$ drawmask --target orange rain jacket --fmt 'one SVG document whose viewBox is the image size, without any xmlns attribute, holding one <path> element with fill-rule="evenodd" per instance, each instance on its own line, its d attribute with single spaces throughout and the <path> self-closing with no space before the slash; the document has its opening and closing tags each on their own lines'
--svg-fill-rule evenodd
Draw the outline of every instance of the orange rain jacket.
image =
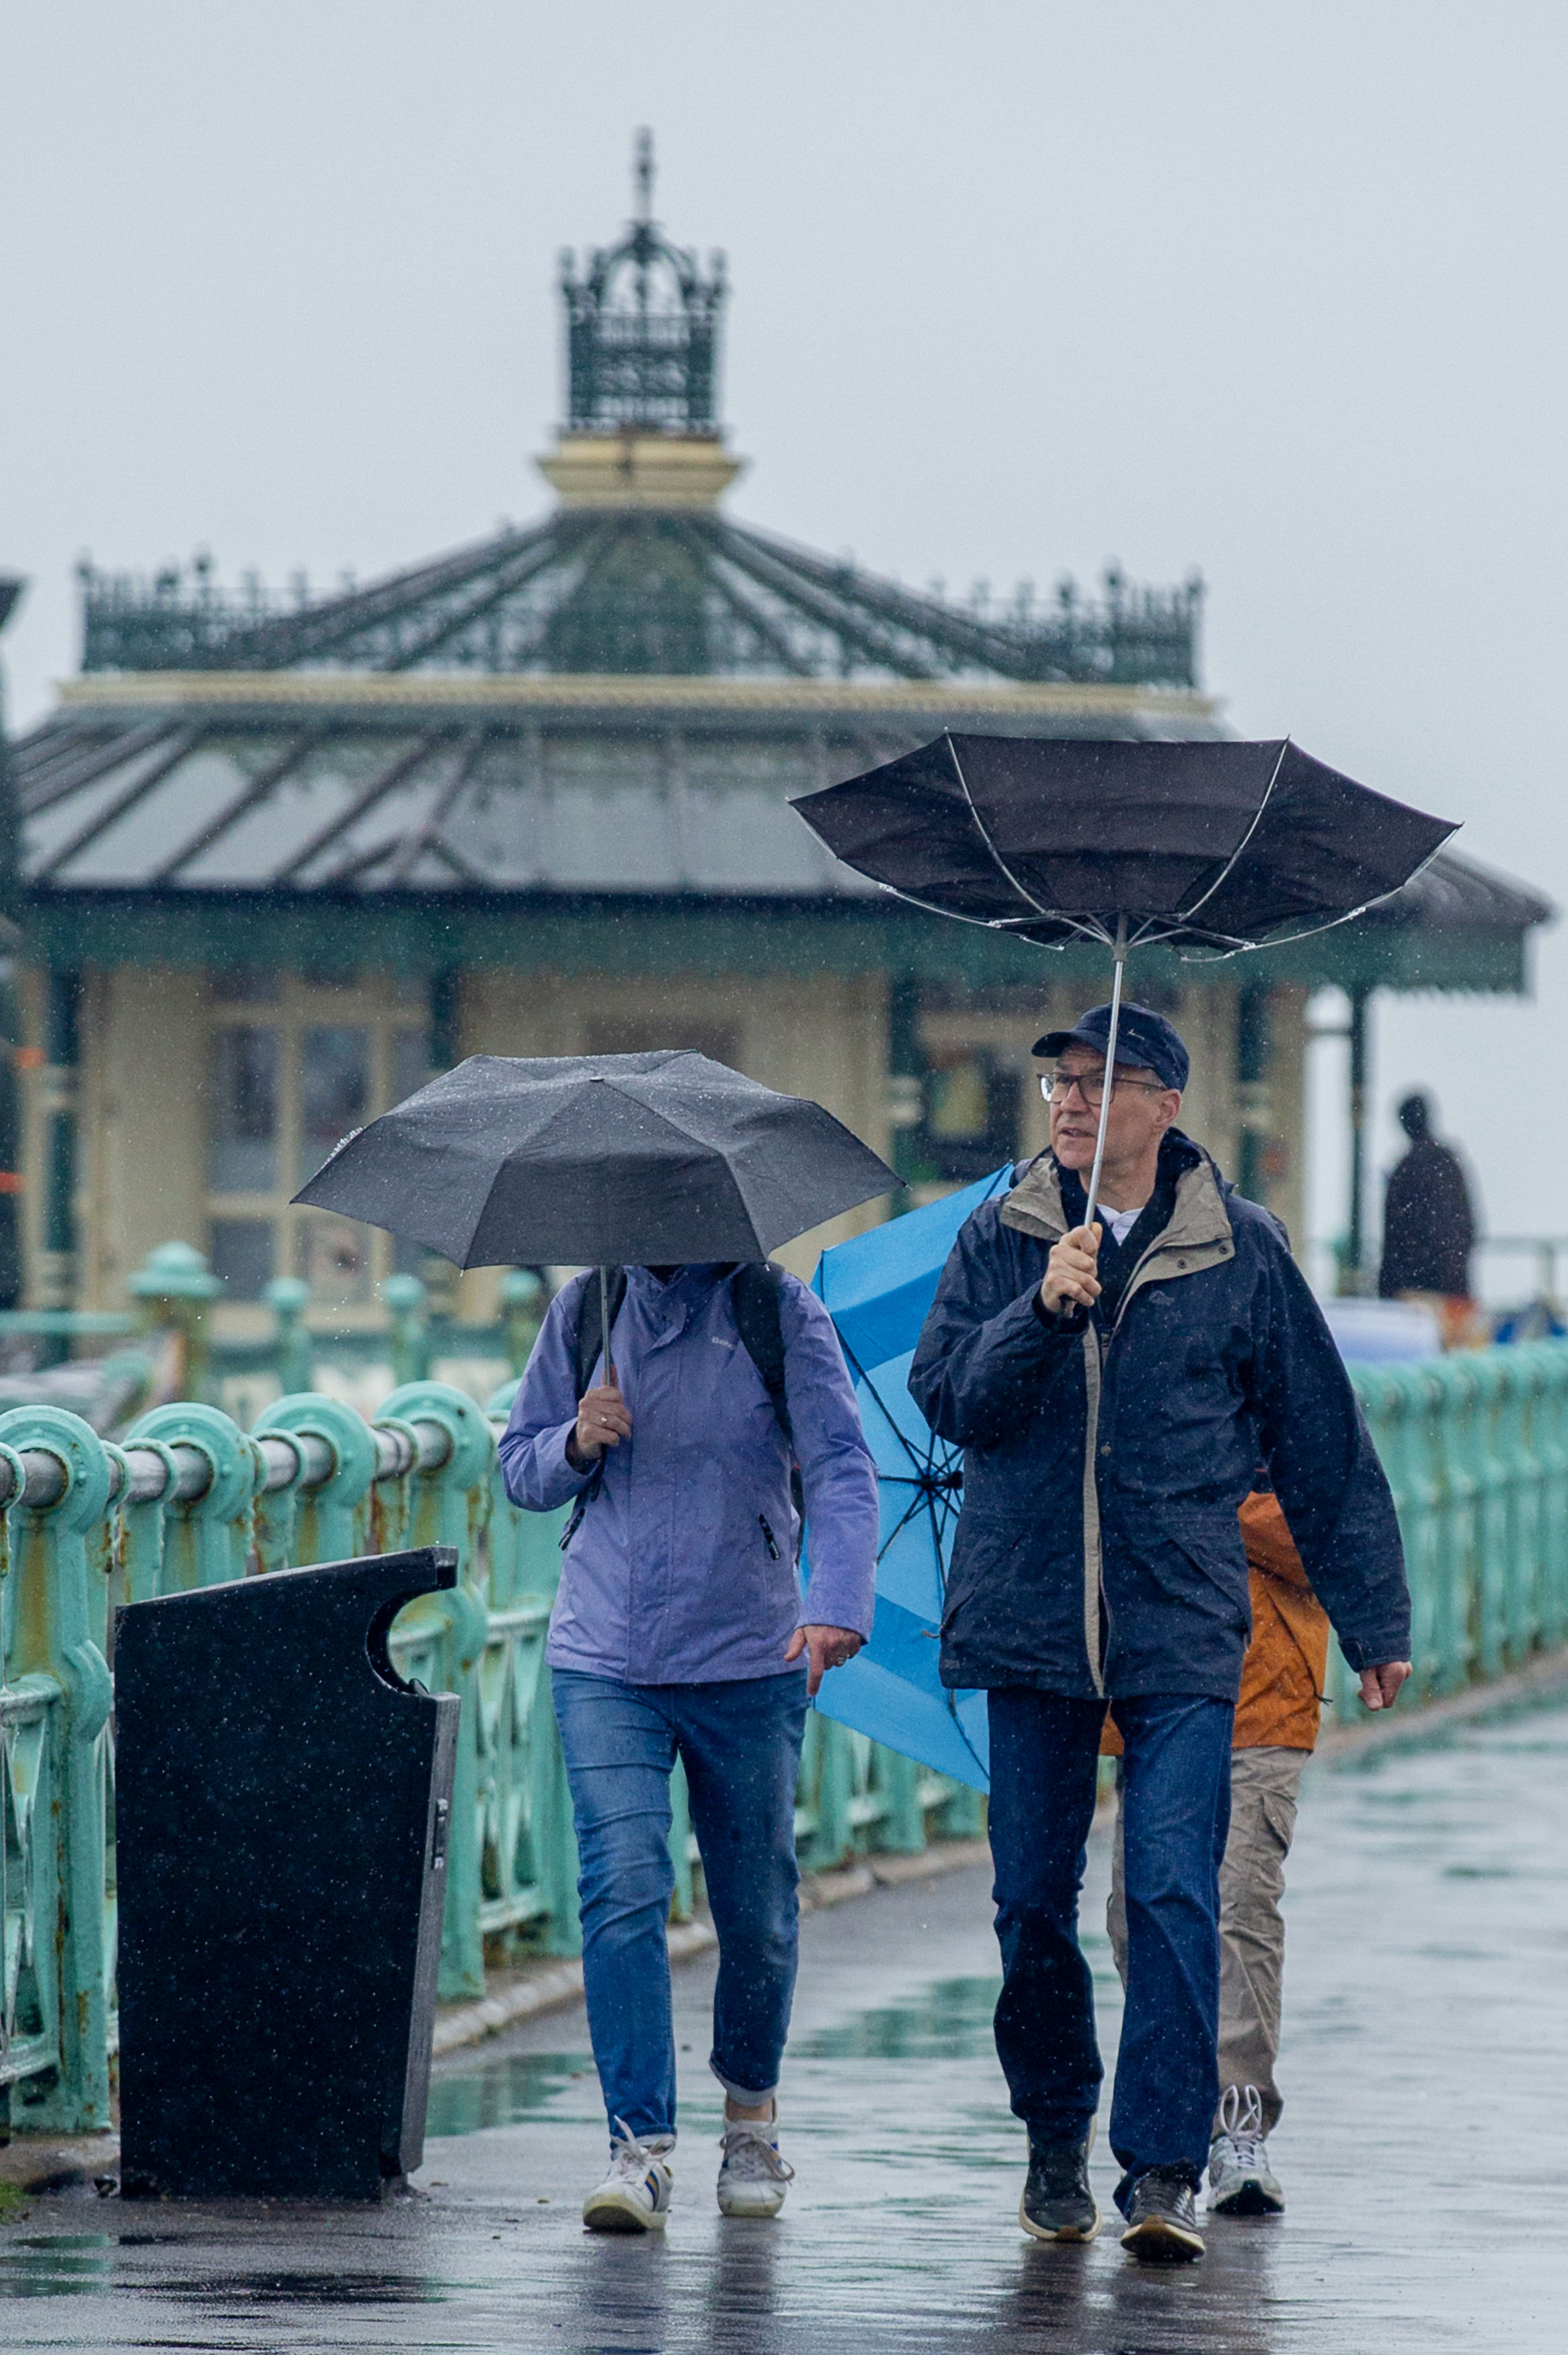
<svg viewBox="0 0 1568 2355">
<path fill-rule="evenodd" d="M 1253 1632 L 1243 1662 L 1233 1737 L 1233 1748 L 1278 1747 L 1311 1751 L 1317 1741 L 1329 1635 L 1328 1617 L 1312 1591 L 1276 1496 L 1254 1491 L 1244 1499 L 1238 1513 L 1249 1567 Z M 1109 1714 L 1101 1747 L 1104 1754 L 1119 1754 L 1123 1745 Z"/>
</svg>

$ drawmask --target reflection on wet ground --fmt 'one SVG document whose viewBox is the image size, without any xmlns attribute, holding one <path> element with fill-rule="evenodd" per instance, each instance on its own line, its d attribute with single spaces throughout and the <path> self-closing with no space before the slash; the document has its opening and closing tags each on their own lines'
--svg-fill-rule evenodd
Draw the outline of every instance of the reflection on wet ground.
<svg viewBox="0 0 1568 2355">
<path fill-rule="evenodd" d="M 0 2342 L 28 2349 L 555 2348 L 569 2355 L 717 2349 L 726 2355 L 947 2350 L 979 2355 L 1358 2355 L 1363 2350 L 1557 2350 L 1568 2301 L 1568 2241 L 1556 2218 L 1568 2166 L 1568 2035 L 1562 1968 L 1568 1942 L 1568 1709 L 1554 1708 L 1311 1782 L 1292 1869 L 1285 2121 L 1275 2144 L 1292 2206 L 1284 2222 L 1215 2223 L 1204 2264 L 1175 2274 L 1132 2265 L 1109 2234 L 1087 2250 L 1029 2245 L 1015 2224 L 1023 2147 L 995 2064 L 988 2021 L 997 1982 L 983 1873 L 912 1884 L 807 1920 L 783 2123 L 798 2179 L 778 2225 L 722 2222 L 712 2203 L 720 2096 L 705 2065 L 709 1968 L 677 1975 L 682 2108 L 677 2201 L 667 2243 L 593 2241 L 581 2233 L 578 2205 L 603 2157 L 603 2124 L 581 2011 L 562 2012 L 438 2066 L 421 2192 L 368 2212 L 240 2205 L 142 2210 L 95 2198 L 42 2200 L 0 2237 Z M 1096 1847 L 1085 1903 L 1109 2052 L 1120 2007 L 1101 1924 L 1106 1856 Z M 1102 2139 L 1094 2173 L 1106 2209 L 1116 2169 Z"/>
</svg>

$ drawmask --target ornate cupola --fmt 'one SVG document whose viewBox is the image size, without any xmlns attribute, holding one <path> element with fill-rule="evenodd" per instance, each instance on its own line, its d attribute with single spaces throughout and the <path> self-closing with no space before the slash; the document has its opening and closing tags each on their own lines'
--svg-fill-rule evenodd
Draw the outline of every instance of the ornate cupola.
<svg viewBox="0 0 1568 2355">
<path fill-rule="evenodd" d="M 638 133 L 633 166 L 636 211 L 619 244 L 586 252 L 581 269 L 571 249 L 562 257 L 560 285 L 567 322 L 567 417 L 552 453 L 539 463 L 564 506 L 711 507 L 741 468 L 725 449 L 716 407 L 720 324 L 727 294 L 723 255 L 712 254 L 706 277 L 694 252 L 668 242 L 653 216 L 653 134 Z"/>
</svg>

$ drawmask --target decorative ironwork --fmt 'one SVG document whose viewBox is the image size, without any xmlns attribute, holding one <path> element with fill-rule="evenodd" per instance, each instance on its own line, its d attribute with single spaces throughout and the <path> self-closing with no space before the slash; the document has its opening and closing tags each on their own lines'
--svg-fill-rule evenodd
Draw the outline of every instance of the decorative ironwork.
<svg viewBox="0 0 1568 2355">
<path fill-rule="evenodd" d="M 669 244 L 652 218 L 654 164 L 652 133 L 646 128 L 637 133 L 634 169 L 636 212 L 619 245 L 587 252 L 581 277 L 571 250 L 562 254 L 560 287 L 567 313 L 568 419 L 571 432 L 673 432 L 712 434 L 717 429 L 716 386 L 719 322 L 727 293 L 722 253 L 711 255 L 708 278 L 703 277 L 695 252 Z"/>
<path fill-rule="evenodd" d="M 1043 608 L 1025 585 L 1008 605 L 993 607 L 984 586 L 965 605 L 920 592 L 728 520 L 712 509 L 657 507 L 628 496 L 625 505 L 565 506 L 550 518 L 359 588 L 314 599 L 303 574 L 281 595 L 250 575 L 237 591 L 219 587 L 207 554 L 148 578 L 81 569 L 85 670 L 256 672 L 320 666 L 395 674 L 428 668 L 510 673 L 996 680 L 1195 687 L 1202 585 L 1196 576 L 1173 590 L 1134 587 L 1113 566 L 1096 600 L 1065 579 Z M 667 242 L 652 217 L 653 149 L 648 133 L 638 133 L 635 217 L 620 244 L 564 261 L 571 434 L 716 435 L 717 329 L 726 293 L 721 256 L 704 278 L 694 255 Z"/>
<path fill-rule="evenodd" d="M 687 676 L 727 675 L 853 678 L 978 679 L 1196 687 L 1203 584 L 1196 575 L 1172 590 L 1134 586 L 1113 568 L 1097 600 L 1064 580 L 1051 605 L 1039 609 L 1021 592 L 1009 608 L 953 604 L 710 513 L 669 513 L 631 508 L 560 513 L 535 527 L 508 530 L 456 555 L 318 602 L 273 598 L 252 583 L 227 593 L 200 568 L 146 580 L 83 570 L 84 669 L 270 671 L 316 666 L 394 673 L 421 670 Z"/>
</svg>

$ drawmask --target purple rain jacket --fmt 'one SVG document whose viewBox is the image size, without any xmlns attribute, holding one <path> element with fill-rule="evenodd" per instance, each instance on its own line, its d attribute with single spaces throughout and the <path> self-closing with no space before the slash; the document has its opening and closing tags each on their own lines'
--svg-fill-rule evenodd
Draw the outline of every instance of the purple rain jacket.
<svg viewBox="0 0 1568 2355">
<path fill-rule="evenodd" d="M 639 1684 L 721 1682 L 784 1673 L 784 1649 L 803 1614 L 788 1451 L 763 1380 L 741 1341 L 731 1312 L 729 1265 L 684 1266 L 666 1284 L 633 1266 L 612 1337 L 612 1357 L 635 1425 L 631 1439 L 606 1452 L 604 1476 L 567 1549 L 546 1652 L 550 1666 Z M 824 1305 L 795 1277 L 784 1275 L 779 1294 L 787 1399 L 809 1524 L 809 1620 L 870 1635 L 879 1517 L 877 1480 L 837 1338 Z M 584 1276 L 577 1276 L 554 1299 L 529 1359 L 499 1451 L 507 1493 L 517 1506 L 542 1512 L 573 1501 L 590 1482 L 568 1463 L 565 1447 L 577 1418 L 574 1332 Z"/>
</svg>

